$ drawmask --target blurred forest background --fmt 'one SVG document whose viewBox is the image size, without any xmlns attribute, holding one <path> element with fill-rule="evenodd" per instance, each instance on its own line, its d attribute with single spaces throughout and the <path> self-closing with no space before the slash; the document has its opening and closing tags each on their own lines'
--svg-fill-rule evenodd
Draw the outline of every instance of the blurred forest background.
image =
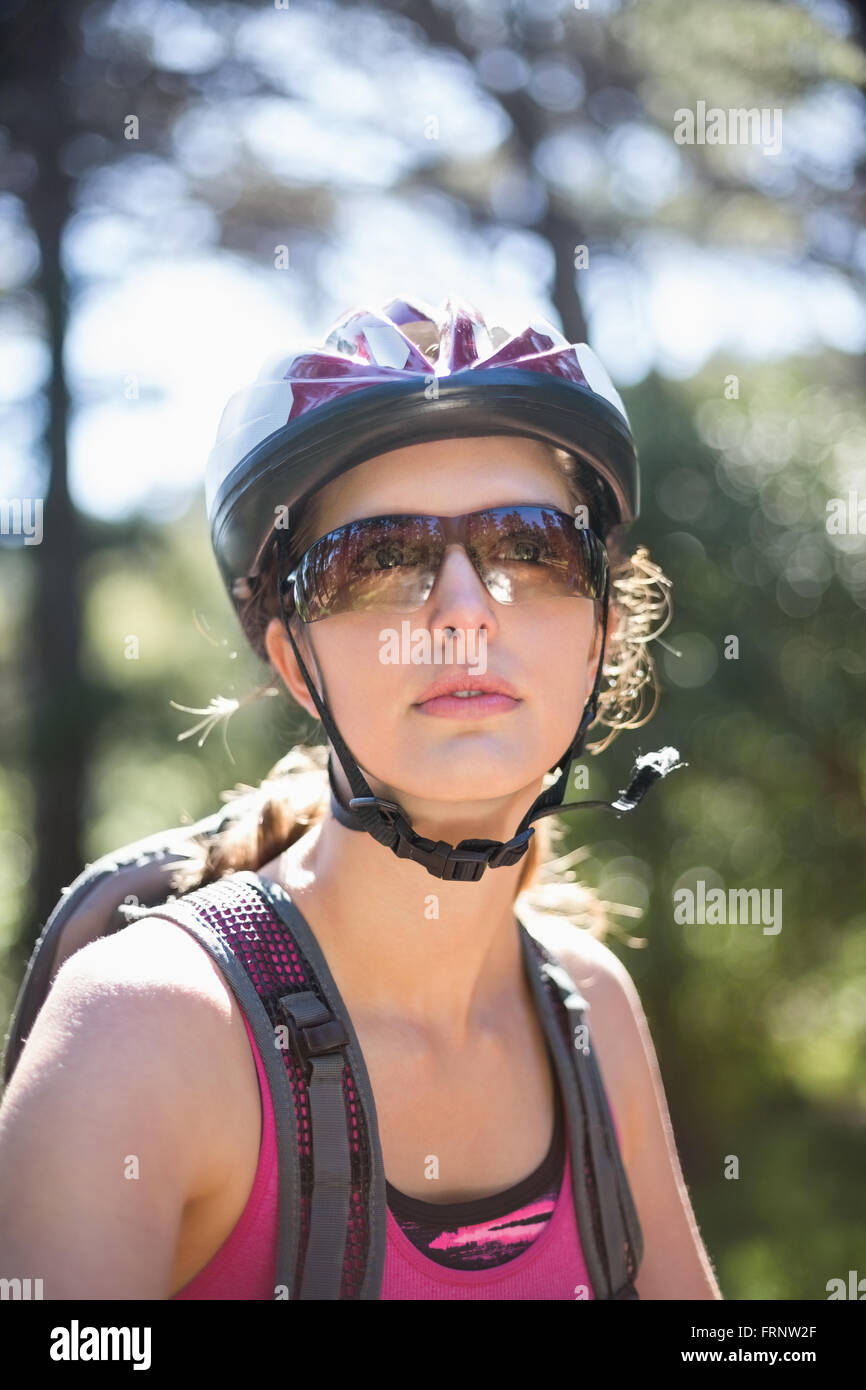
<svg viewBox="0 0 866 1390">
<path fill-rule="evenodd" d="M 689 1191 L 726 1299 L 824 1299 L 827 1280 L 866 1268 L 863 1180 L 866 1121 L 866 897 L 864 893 L 866 545 L 864 20 L 852 3 L 688 0 L 389 3 L 185 4 L 164 0 L 7 4 L 0 23 L 0 496 L 45 499 L 42 543 L 0 534 L 0 1015 L 5 1029 L 33 942 L 65 885 L 102 852 L 217 809 L 222 789 L 258 780 L 310 727 L 280 698 L 248 704 L 202 745 L 177 736 L 197 721 L 169 702 L 204 708 L 215 694 L 242 697 L 269 674 L 247 651 L 217 576 L 204 519 L 202 474 L 223 405 L 271 353 L 314 339 L 346 308 L 414 294 L 437 304 L 453 288 L 495 321 L 518 327 L 537 309 L 597 350 L 622 390 L 643 467 L 642 514 L 633 532 L 673 580 L 674 622 L 654 648 L 663 695 L 655 719 L 590 764 L 594 797 L 615 793 L 638 750 L 674 743 L 689 764 L 623 822 L 574 817 L 565 845 L 587 849 L 578 873 L 620 910 L 610 942 L 634 976 L 651 1024 Z M 671 893 L 700 877 L 719 885 L 783 890 L 783 927 L 675 925 Z M 782 148 L 674 141 L 675 111 L 698 104 L 783 112 Z M 827 528 L 828 500 L 853 496 L 865 513 L 840 535 Z M 728 1154 L 739 1156 L 739 1180 L 723 1177 Z"/>
</svg>

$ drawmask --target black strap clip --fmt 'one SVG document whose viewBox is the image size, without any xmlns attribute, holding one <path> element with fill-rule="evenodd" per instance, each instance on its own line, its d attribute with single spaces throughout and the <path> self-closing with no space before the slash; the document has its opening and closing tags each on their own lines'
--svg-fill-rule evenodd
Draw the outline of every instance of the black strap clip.
<svg viewBox="0 0 866 1390">
<path fill-rule="evenodd" d="M 282 996 L 278 1000 L 280 1013 L 288 1029 L 292 1042 L 292 1049 L 304 1071 L 305 1080 L 309 1083 L 312 1073 L 312 1062 L 314 1058 L 342 1050 L 350 1040 L 343 1021 L 334 1017 L 321 1000 L 309 990 Z"/>
</svg>

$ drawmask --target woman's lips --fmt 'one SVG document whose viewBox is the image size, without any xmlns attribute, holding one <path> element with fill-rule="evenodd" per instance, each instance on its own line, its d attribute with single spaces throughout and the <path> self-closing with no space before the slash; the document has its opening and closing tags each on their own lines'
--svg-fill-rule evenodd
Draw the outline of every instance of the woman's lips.
<svg viewBox="0 0 866 1390">
<path fill-rule="evenodd" d="M 466 719 L 475 719 L 506 712 L 516 709 L 520 703 L 520 699 L 515 699 L 501 693 L 483 692 L 476 695 L 471 694 L 467 696 L 443 695 L 429 699 L 414 706 L 421 712 L 432 716 Z"/>
</svg>

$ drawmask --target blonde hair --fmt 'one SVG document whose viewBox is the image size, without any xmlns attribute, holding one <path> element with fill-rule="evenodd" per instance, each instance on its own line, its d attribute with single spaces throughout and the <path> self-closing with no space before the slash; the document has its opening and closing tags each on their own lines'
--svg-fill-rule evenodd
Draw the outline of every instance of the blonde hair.
<svg viewBox="0 0 866 1390">
<path fill-rule="evenodd" d="M 327 814 L 330 802 L 326 744 L 298 744 L 276 762 L 257 788 L 241 784 L 221 794 L 224 801 L 244 797 L 248 799 L 239 815 L 217 835 L 199 840 L 200 857 L 177 868 L 172 879 L 172 892 L 183 894 L 237 870 L 257 870 L 281 854 Z M 672 617 L 671 583 L 643 545 L 627 556 L 616 530 L 607 540 L 611 577 L 607 636 L 596 718 L 590 727 L 608 730 L 602 740 L 585 746 L 593 756 L 604 750 L 623 730 L 638 728 L 651 718 L 658 704 L 658 685 L 648 644 L 667 627 Z M 601 938 L 609 929 L 623 936 L 612 915 L 636 916 L 636 908 L 601 901 L 594 891 L 577 882 L 573 866 L 589 853 L 581 848 L 561 858 L 552 857 L 555 843 L 568 831 L 554 816 L 538 820 L 522 865 L 515 897 L 531 910 L 553 913 Z M 239 618 L 253 649 L 266 661 L 265 634 L 272 617 L 280 615 L 277 596 L 276 556 L 272 552 L 260 575 L 238 602 Z M 591 526 L 605 536 L 613 515 L 595 474 L 567 451 L 547 445 L 552 461 L 563 471 L 575 504 L 589 504 Z M 271 678 L 240 701 L 213 700 L 209 714 L 207 732 L 241 705 L 281 690 L 272 667 Z M 306 506 L 293 531 L 288 559 L 292 564 L 316 538 L 315 506 Z M 642 944 L 624 934 L 629 945 Z"/>
</svg>

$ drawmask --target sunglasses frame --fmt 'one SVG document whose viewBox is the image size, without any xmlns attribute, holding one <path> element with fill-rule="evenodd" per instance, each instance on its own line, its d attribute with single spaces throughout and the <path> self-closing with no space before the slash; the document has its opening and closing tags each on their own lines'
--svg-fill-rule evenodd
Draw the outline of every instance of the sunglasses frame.
<svg viewBox="0 0 866 1390">
<path fill-rule="evenodd" d="M 551 504 L 535 503 L 512 503 L 452 516 L 416 513 L 393 513 L 356 518 L 326 533 L 308 546 L 291 571 L 278 585 L 281 600 L 291 591 L 294 610 L 301 621 L 307 626 L 334 614 L 324 614 L 317 618 L 304 619 L 297 604 L 296 579 L 306 558 L 316 546 L 354 525 L 367 521 L 375 523 L 406 520 L 436 522 L 444 536 L 445 546 L 436 573 L 437 578 L 448 546 L 452 543 L 460 543 L 485 589 L 490 592 L 474 558 L 467 540 L 468 524 L 473 518 L 499 512 L 506 512 L 517 509 L 550 512 L 559 518 L 568 521 L 574 531 L 590 538 L 589 548 L 597 571 L 596 596 L 577 594 L 573 597 L 585 597 L 594 602 L 601 602 L 606 596 L 609 578 L 609 562 L 604 538 L 595 529 L 573 527 L 573 515 Z M 278 534 L 277 542 L 278 548 L 285 539 Z M 418 611 L 427 600 L 424 599 L 414 611 Z"/>
</svg>

